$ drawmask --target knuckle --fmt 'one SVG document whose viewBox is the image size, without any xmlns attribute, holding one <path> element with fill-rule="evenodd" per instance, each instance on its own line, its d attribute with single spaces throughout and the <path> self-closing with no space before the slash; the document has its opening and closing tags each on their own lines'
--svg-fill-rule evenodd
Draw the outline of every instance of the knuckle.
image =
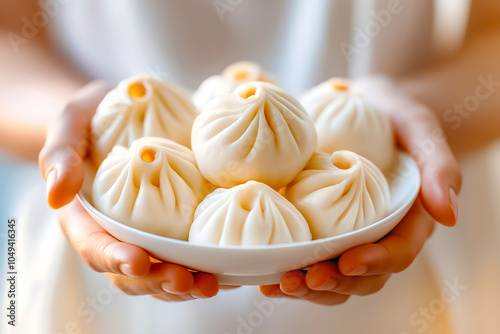
<svg viewBox="0 0 500 334">
<path fill-rule="evenodd" d="M 104 266 L 110 270 L 115 271 L 111 269 L 116 266 L 116 259 L 112 256 L 113 252 L 111 250 L 110 246 L 115 245 L 119 243 L 118 241 L 113 241 L 115 242 L 111 242 L 104 245 L 100 245 L 100 247 L 95 249 L 99 251 L 99 253 L 102 258 Z"/>
<path fill-rule="evenodd" d="M 99 263 L 99 259 L 104 255 L 103 251 L 103 247 L 98 244 L 99 243 L 94 242 L 94 238 L 91 237 L 75 244 L 75 248 L 87 265 L 93 270 L 97 272 L 104 272 L 107 270 Z M 105 262 L 108 261 L 104 258 Z"/>
<path fill-rule="evenodd" d="M 80 145 L 76 148 L 69 145 L 52 145 L 43 147 L 39 154 L 39 166 L 43 169 L 42 172 L 47 173 L 52 166 L 50 164 L 56 164 L 69 169 L 74 168 L 80 166 L 83 162 L 83 157 L 86 156 L 87 149 L 87 145 Z"/>
<path fill-rule="evenodd" d="M 74 168 L 81 165 L 83 161 L 82 155 L 74 148 L 68 145 L 63 149 L 62 160 L 61 162 L 65 167 L 70 168 Z"/>
</svg>

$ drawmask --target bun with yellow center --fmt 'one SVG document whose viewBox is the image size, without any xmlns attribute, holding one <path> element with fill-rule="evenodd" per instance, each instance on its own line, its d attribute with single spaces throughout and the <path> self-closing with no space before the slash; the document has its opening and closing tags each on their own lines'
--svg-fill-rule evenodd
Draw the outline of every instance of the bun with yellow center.
<svg viewBox="0 0 500 334">
<path fill-rule="evenodd" d="M 91 124 L 93 149 L 91 154 L 97 167 L 116 144 L 127 147 L 136 139 L 147 136 L 168 138 L 190 148 L 190 132 L 194 119 L 198 113 L 191 101 L 189 92 L 174 84 L 165 81 L 159 78 L 145 74 L 132 77 L 123 81 L 114 89 L 108 93 L 98 107 Z"/>
<path fill-rule="evenodd" d="M 390 192 L 388 182 L 380 170 L 370 161 L 350 151 L 336 151 L 332 155 L 320 152 L 315 153 L 304 169 L 286 189 L 285 197 L 291 201 L 304 216 L 308 222 L 314 239 L 329 237 L 353 231 L 371 224 L 385 217 L 388 213 L 390 201 Z"/>
<path fill-rule="evenodd" d="M 253 81 L 259 81 L 272 82 L 271 76 L 262 69 L 257 63 L 243 61 L 234 63 L 229 66 L 219 75 L 215 75 L 208 78 L 204 81 L 202 83 L 193 95 L 192 99 L 197 108 L 201 111 L 206 104 L 215 97 L 217 93 L 231 93 L 240 84 Z"/>
<path fill-rule="evenodd" d="M 193 154 L 188 148 L 165 138 L 144 137 L 133 142 L 130 148 L 116 146 L 99 167 L 93 185 L 93 203 L 98 210 L 119 222 L 146 232 L 177 239 L 187 240 L 189 228 L 192 222 L 195 208 L 204 197 L 207 185 L 197 168 Z"/>
<path fill-rule="evenodd" d="M 312 155 L 316 146 L 316 133 L 311 119 L 297 100 L 274 85 L 262 82 L 252 82 L 238 86 L 233 93 L 221 94 L 207 104 L 193 124 L 192 137 L 192 146 L 200 171 L 207 180 L 216 185 L 226 188 L 253 180 L 265 183 L 276 189 L 286 185 L 298 174 Z"/>
<path fill-rule="evenodd" d="M 362 92 L 352 87 L 348 81 L 341 79 L 331 79 L 313 88 L 302 97 L 301 103 L 312 118 L 318 135 L 318 150 L 329 154 L 339 150 L 349 150 L 361 155 L 375 163 L 381 170 L 385 171 L 391 168 L 396 151 L 393 132 L 388 118 L 363 98 Z"/>
</svg>

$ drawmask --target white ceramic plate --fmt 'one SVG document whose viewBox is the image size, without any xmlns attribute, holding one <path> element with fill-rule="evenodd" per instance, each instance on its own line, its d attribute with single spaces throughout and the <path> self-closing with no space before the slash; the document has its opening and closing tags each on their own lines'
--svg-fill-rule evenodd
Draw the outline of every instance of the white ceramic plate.
<svg viewBox="0 0 500 334">
<path fill-rule="evenodd" d="M 389 181 L 391 193 L 390 214 L 385 218 L 367 227 L 348 233 L 332 237 L 305 242 L 265 246 L 242 247 L 238 246 L 224 247 L 207 245 L 199 245 L 155 235 L 129 227 L 106 216 L 93 207 L 91 199 L 91 188 L 94 176 L 91 169 L 87 168 L 84 184 L 79 196 L 80 201 L 92 217 L 107 231 L 116 238 L 122 241 L 139 246 L 146 250 L 154 257 L 161 260 L 176 263 L 197 270 L 212 273 L 218 278 L 220 284 L 233 285 L 263 285 L 279 283 L 281 275 L 287 271 L 306 267 L 317 262 L 334 258 L 350 248 L 363 244 L 375 242 L 392 230 L 408 211 L 418 194 L 420 186 L 420 177 L 418 169 L 414 161 L 406 153 L 399 153 L 397 163 L 393 170 L 386 175 Z"/>
</svg>

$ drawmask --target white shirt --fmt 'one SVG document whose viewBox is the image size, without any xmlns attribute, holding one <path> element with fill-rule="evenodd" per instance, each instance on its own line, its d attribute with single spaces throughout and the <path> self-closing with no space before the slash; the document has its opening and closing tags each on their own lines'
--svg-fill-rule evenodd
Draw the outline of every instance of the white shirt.
<svg viewBox="0 0 500 334">
<path fill-rule="evenodd" d="M 148 0 L 144 1 L 124 0 L 119 2 L 90 0 L 85 2 L 74 0 L 60 6 L 60 14 L 55 16 L 52 28 L 54 38 L 74 63 L 92 77 L 105 78 L 116 82 L 130 75 L 145 71 L 154 72 L 194 90 L 204 78 L 220 72 L 230 63 L 241 60 L 255 61 L 274 74 L 285 88 L 295 95 L 332 76 L 354 76 L 376 71 L 392 74 L 403 73 L 424 62 L 437 44 L 442 49 L 445 43 L 437 40 L 440 32 L 434 22 L 442 22 L 437 17 L 449 15 L 449 10 L 441 10 L 434 0 L 333 0 L 252 0 L 195 0 L 173 1 Z M 456 19 L 443 25 L 454 34 L 447 34 L 448 49 L 457 48 L 465 31 L 467 16 L 454 13 Z M 454 12 L 467 13 L 466 0 L 452 2 Z M 437 4 L 449 2 L 441 0 Z"/>
</svg>

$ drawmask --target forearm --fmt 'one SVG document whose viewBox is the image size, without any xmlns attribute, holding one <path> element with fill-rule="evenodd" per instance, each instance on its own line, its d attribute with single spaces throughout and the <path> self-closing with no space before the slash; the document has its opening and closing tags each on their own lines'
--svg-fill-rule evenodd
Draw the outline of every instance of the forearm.
<svg viewBox="0 0 500 334">
<path fill-rule="evenodd" d="M 445 130 L 450 144 L 457 153 L 471 150 L 487 143 L 500 136 L 500 67 L 500 27 L 477 32 L 469 37 L 462 51 L 454 58 L 421 71 L 405 77 L 399 78 L 398 82 L 404 90 L 435 111 Z"/>
<path fill-rule="evenodd" d="M 2 68 L 0 75 L 0 150 L 7 151 L 19 157 L 30 160 L 36 160 L 39 151 L 43 145 L 48 124 L 62 110 L 66 100 L 72 93 L 82 86 L 85 80 L 68 67 L 64 63 L 42 38 L 33 40 L 19 46 L 19 52 L 16 52 L 6 36 L 10 31 L 3 30 L 0 42 L 0 61 Z"/>
</svg>

